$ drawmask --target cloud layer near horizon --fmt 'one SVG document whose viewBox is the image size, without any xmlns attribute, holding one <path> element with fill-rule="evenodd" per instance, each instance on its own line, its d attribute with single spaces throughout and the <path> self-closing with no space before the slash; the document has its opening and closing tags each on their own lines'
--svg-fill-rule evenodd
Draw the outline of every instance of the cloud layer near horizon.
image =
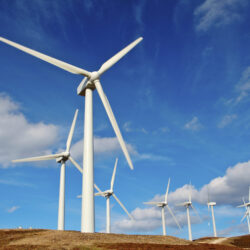
<svg viewBox="0 0 250 250">
<path fill-rule="evenodd" d="M 207 184 L 203 185 L 200 189 L 196 189 L 193 185 L 186 184 L 169 193 L 168 198 L 168 202 L 172 208 L 177 204 L 188 200 L 188 193 L 191 192 L 192 201 L 201 205 L 206 205 L 208 200 L 208 189 L 209 191 L 209 200 L 217 203 L 216 211 L 224 216 L 228 213 L 236 215 L 234 210 L 232 213 L 233 206 L 240 205 L 242 202 L 242 196 L 248 201 L 249 180 L 248 176 L 250 175 L 250 161 L 247 162 L 239 163 L 227 169 L 225 175 L 214 178 Z M 160 209 L 156 207 L 144 208 L 137 207 L 130 213 L 134 216 L 135 220 L 133 221 L 126 219 L 117 220 L 114 224 L 113 230 L 117 232 L 131 231 L 136 232 L 148 232 L 160 227 L 161 227 L 161 214 Z M 174 211 L 178 221 L 183 226 L 187 224 L 186 214 L 184 209 L 176 207 Z M 176 228 L 176 225 L 173 219 L 165 208 L 166 220 L 167 227 L 168 226 Z M 192 224 L 201 223 L 201 222 L 209 219 L 208 216 L 202 216 L 201 220 L 195 213 L 193 217 L 191 214 L 191 220 Z M 166 194 L 158 195 L 158 194 L 149 201 L 163 201 Z M 223 214 L 221 211 L 220 207 L 223 207 Z M 240 216 L 242 211 L 238 210 Z"/>
</svg>

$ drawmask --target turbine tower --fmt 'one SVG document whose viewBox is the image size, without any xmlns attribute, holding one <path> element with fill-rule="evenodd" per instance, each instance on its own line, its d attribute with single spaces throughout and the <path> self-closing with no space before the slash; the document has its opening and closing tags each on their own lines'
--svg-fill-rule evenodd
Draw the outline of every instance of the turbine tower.
<svg viewBox="0 0 250 250">
<path fill-rule="evenodd" d="M 58 215 L 58 230 L 64 230 L 65 210 L 65 164 L 69 159 L 77 169 L 82 172 L 82 170 L 78 163 L 70 156 L 70 148 L 74 131 L 76 121 L 78 113 L 78 108 L 75 112 L 74 118 L 71 127 L 66 144 L 66 149 L 64 152 L 56 154 L 36 157 L 13 160 L 12 162 L 16 163 L 21 162 L 26 162 L 39 161 L 55 159 L 59 163 L 61 163 L 60 176 L 59 196 Z"/>
<path fill-rule="evenodd" d="M 192 206 L 191 195 L 190 189 L 188 193 L 189 197 L 189 200 L 186 202 L 179 204 L 176 205 L 179 206 L 185 206 L 187 210 L 187 216 L 188 230 L 189 240 L 192 241 L 192 234 L 191 227 L 190 212 L 190 207 L 192 208 L 199 218 L 199 215 L 197 211 L 193 205 Z"/>
<path fill-rule="evenodd" d="M 110 189 L 102 192 L 102 191 L 99 192 L 94 195 L 98 196 L 102 196 L 106 198 L 106 233 L 110 233 L 110 227 L 111 229 L 110 222 L 110 197 L 113 196 L 118 203 L 127 214 L 129 217 L 129 218 L 133 220 L 133 218 L 130 213 L 129 213 L 125 207 L 117 197 L 114 193 L 113 187 L 114 185 L 116 171 L 118 159 L 116 158 L 115 164 L 114 168 L 110 185 Z"/>
<path fill-rule="evenodd" d="M 81 232 L 88 232 L 93 233 L 95 230 L 94 205 L 94 193 L 93 189 L 94 185 L 94 171 L 93 166 L 94 162 L 93 155 L 93 92 L 96 88 L 118 140 L 130 168 L 133 169 L 133 165 L 124 141 L 114 115 L 108 100 L 102 88 L 100 81 L 100 77 L 111 67 L 123 57 L 140 42 L 144 39 L 141 37 L 137 39 L 108 60 L 100 67 L 98 71 L 90 72 L 86 70 L 69 64 L 26 47 L 1 37 L 0 36 L 0 41 L 8 44 L 38 58 L 54 65 L 71 73 L 85 76 L 77 88 L 77 94 L 85 97 L 84 133 L 83 165 L 84 171 L 82 189 L 82 200 L 81 223 Z"/>
<path fill-rule="evenodd" d="M 249 219 L 250 215 L 250 186 L 249 189 L 249 200 L 246 204 L 244 198 L 243 199 L 243 204 L 238 206 L 239 207 L 245 207 L 246 209 L 246 211 L 244 215 L 241 220 L 241 223 L 246 217 L 247 221 L 249 234 L 250 234 L 250 217 Z"/>
<path fill-rule="evenodd" d="M 214 237 L 217 237 L 216 225 L 215 223 L 214 210 L 214 206 L 216 206 L 216 202 L 210 202 L 209 199 L 209 189 L 208 192 L 208 203 L 207 201 L 208 209 L 209 210 L 211 206 L 211 212 L 213 227 Z"/>
<path fill-rule="evenodd" d="M 180 226 L 176 218 L 173 213 L 168 204 L 167 198 L 168 198 L 169 187 L 170 183 L 170 177 L 169 179 L 166 192 L 164 201 L 160 202 L 153 202 L 155 201 L 149 202 L 144 202 L 144 204 L 156 205 L 156 206 L 161 208 L 162 224 L 163 233 L 164 237 L 166 234 L 166 230 L 165 215 L 165 209 L 164 209 L 166 206 L 169 212 L 173 218 L 178 227 L 180 228 Z"/>
<path fill-rule="evenodd" d="M 214 237 L 217 237 L 216 227 L 214 213 L 214 208 L 212 207 L 216 206 L 216 202 L 208 202 L 207 204 L 208 206 L 208 210 L 211 206 L 211 209 L 212 221 L 213 225 Z"/>
</svg>

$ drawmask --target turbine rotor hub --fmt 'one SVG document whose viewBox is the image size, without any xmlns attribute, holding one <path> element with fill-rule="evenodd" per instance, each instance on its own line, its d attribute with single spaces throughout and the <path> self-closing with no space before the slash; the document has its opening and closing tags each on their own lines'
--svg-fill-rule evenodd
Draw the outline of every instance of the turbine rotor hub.
<svg viewBox="0 0 250 250">
<path fill-rule="evenodd" d="M 58 163 L 62 163 L 67 161 L 70 156 L 70 153 L 68 152 L 63 152 L 62 155 L 63 156 L 61 156 L 57 158 L 56 159 L 57 164 Z"/>
<path fill-rule="evenodd" d="M 93 82 L 98 79 L 100 78 L 100 74 L 96 71 L 92 72 L 91 71 L 91 76 L 89 81 L 92 82 Z"/>
</svg>

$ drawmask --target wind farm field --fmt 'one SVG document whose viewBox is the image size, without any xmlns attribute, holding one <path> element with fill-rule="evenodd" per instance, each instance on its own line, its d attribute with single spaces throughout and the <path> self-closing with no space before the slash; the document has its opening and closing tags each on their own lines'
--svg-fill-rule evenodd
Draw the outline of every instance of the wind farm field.
<svg viewBox="0 0 250 250">
<path fill-rule="evenodd" d="M 143 235 L 106 234 L 104 233 L 81 233 L 77 231 L 62 231 L 54 230 L 32 229 L 2 229 L 0 232 L 0 249 L 80 249 L 155 249 L 195 249 L 199 250 L 206 249 L 250 249 L 250 237 L 249 235 L 227 238 L 204 238 L 198 239 L 192 242 L 186 240 L 171 236 Z"/>
</svg>

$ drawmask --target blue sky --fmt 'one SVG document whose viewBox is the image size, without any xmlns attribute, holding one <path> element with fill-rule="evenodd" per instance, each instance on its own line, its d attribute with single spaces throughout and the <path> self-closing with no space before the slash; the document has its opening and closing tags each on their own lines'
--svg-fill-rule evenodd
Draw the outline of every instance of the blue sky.
<svg viewBox="0 0 250 250">
<path fill-rule="evenodd" d="M 111 223 L 113 232 L 148 234 L 161 234 L 160 211 L 156 208 L 144 205 L 144 201 L 159 200 L 163 197 L 169 176 L 171 180 L 169 203 L 183 227 L 179 233 L 167 212 L 167 233 L 187 239 L 186 215 L 184 210 L 174 207 L 176 203 L 185 201 L 191 180 L 193 202 L 201 217 L 201 221 L 193 215 L 192 237 L 196 238 L 213 234 L 206 205 L 208 186 L 211 200 L 216 201 L 215 214 L 218 233 L 225 236 L 247 234 L 247 223 L 239 223 L 245 209 L 236 208 L 248 194 L 250 167 L 250 131 L 249 99 L 250 87 L 250 45 L 249 18 L 250 5 L 247 0 L 146 1 L 103 1 L 41 1 L 14 1 L 0 0 L 0 32 L 3 37 L 90 71 L 96 70 L 109 58 L 138 37 L 143 36 L 144 40 L 120 61 L 102 76 L 101 81 L 131 154 L 135 169 L 130 170 L 120 150 L 113 131 L 99 97 L 94 92 L 95 170 L 95 183 L 102 189 L 108 188 L 116 156 L 119 157 L 116 180 L 114 188 L 117 195 L 135 217 L 135 222 L 130 222 L 118 205 L 112 200 Z M 11 159 L 54 153 L 64 148 L 75 109 L 80 108 L 71 153 L 78 162 L 82 162 L 82 150 L 84 98 L 76 95 L 76 89 L 82 78 L 55 67 L 4 44 L 0 44 L 1 79 L 0 84 L 0 152 L 0 228 L 27 227 L 57 229 L 57 218 L 59 179 L 59 167 L 55 161 L 32 164 L 11 164 Z M 81 175 L 69 162 L 66 171 L 66 230 L 80 230 L 80 219 L 81 201 L 75 197 L 81 192 Z M 105 231 L 105 199 L 96 197 L 96 231 Z"/>
</svg>

